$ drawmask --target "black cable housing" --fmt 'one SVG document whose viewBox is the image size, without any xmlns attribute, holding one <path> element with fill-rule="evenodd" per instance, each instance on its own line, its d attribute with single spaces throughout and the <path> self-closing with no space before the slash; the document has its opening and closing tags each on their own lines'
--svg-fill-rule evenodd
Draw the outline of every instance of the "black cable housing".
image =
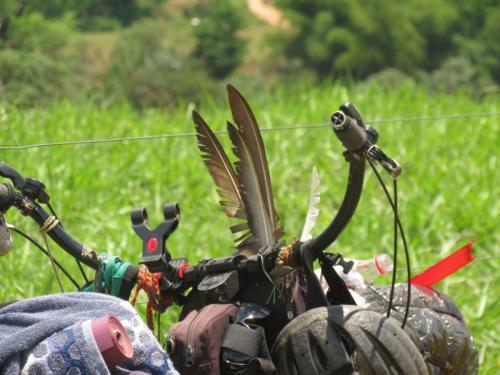
<svg viewBox="0 0 500 375">
<path fill-rule="evenodd" d="M 408 245 L 405 233 L 398 214 L 397 207 L 391 197 L 386 186 L 381 177 L 374 164 L 371 160 L 368 160 L 381 186 L 394 213 L 397 224 L 402 241 L 405 254 L 406 261 L 407 279 L 407 297 L 404 317 L 402 323 L 402 328 L 404 328 L 408 319 L 411 299 L 411 269 L 410 258 L 409 254 Z"/>
<path fill-rule="evenodd" d="M 50 256 L 48 252 L 36 241 L 28 235 L 22 231 L 17 228 L 14 228 L 13 231 L 17 233 L 23 237 L 31 242 L 31 243 L 48 257 Z M 54 260 L 55 265 L 64 273 L 64 274 L 72 283 L 77 289 L 78 291 L 82 290 L 77 282 L 61 264 L 55 259 Z"/>
</svg>

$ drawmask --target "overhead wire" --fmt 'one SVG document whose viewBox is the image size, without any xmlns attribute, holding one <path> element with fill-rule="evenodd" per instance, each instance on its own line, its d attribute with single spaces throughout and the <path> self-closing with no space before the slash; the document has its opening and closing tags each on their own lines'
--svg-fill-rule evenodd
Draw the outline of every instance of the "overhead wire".
<svg viewBox="0 0 500 375">
<path fill-rule="evenodd" d="M 78 145 L 83 145 L 143 141 L 174 138 L 192 137 L 196 136 L 196 132 L 184 132 L 182 133 L 175 133 L 125 137 L 116 137 L 96 139 L 73 140 L 67 141 L 52 142 L 22 145 L 0 146 L 0 150 L 7 151 L 11 151 L 31 149 Z M 370 124 L 401 123 L 440 120 L 455 119 L 477 117 L 483 117 L 500 116 L 500 112 L 495 112 L 476 112 L 457 114 L 452 114 L 428 116 L 385 119 L 365 121 Z M 313 129 L 330 127 L 329 123 L 283 126 L 268 128 L 260 128 L 261 132 L 269 132 L 286 131 L 303 129 L 308 130 Z M 214 131 L 215 134 L 226 134 L 225 130 Z"/>
</svg>

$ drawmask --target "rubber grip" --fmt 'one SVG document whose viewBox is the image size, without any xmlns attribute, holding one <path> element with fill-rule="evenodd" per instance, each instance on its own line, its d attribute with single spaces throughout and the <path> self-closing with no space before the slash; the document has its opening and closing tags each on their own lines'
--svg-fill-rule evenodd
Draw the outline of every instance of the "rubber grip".
<svg viewBox="0 0 500 375">
<path fill-rule="evenodd" d="M 352 103 L 348 102 L 343 102 L 345 103 L 342 103 L 339 109 L 344 113 L 352 118 L 356 120 L 356 121 L 360 126 L 365 127 L 365 125 L 361 115 L 359 111 Z"/>
<path fill-rule="evenodd" d="M 12 185 L 8 184 L 2 184 L 4 183 L 0 184 L 0 212 L 4 212 L 11 207 L 14 202 L 15 198 L 15 191 Z"/>
<path fill-rule="evenodd" d="M 340 111 L 332 113 L 331 119 L 332 123 L 332 127 L 336 135 L 343 144 L 346 149 L 350 151 L 355 151 L 361 149 L 365 144 L 367 140 L 367 135 L 365 129 L 358 125 L 355 119 L 352 118 Z"/>
</svg>

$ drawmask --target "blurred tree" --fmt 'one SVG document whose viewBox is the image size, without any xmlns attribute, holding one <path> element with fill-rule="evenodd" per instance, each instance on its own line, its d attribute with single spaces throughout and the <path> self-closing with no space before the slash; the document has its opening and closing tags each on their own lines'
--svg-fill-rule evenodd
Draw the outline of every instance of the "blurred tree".
<svg viewBox="0 0 500 375">
<path fill-rule="evenodd" d="M 21 18 L 12 18 L 9 33 L 8 43 L 5 46 L 12 49 L 36 52 L 55 57 L 59 56 L 72 40 L 75 35 L 75 24 L 73 19 L 68 15 L 58 19 L 50 20 L 45 19 L 41 13 L 25 13 Z"/>
<path fill-rule="evenodd" d="M 300 60 L 305 67 L 317 72 L 320 76 L 349 74 L 357 78 L 363 78 L 382 69 L 395 68 L 405 73 L 415 74 L 422 69 L 429 72 L 440 68 L 443 63 L 447 64 L 443 71 L 449 70 L 458 61 L 467 61 L 471 68 L 478 73 L 494 77 L 498 82 L 500 78 L 498 34 L 500 35 L 500 10 L 497 0 L 478 0 L 474 2 L 467 0 L 409 0 L 405 2 L 397 2 L 386 0 L 373 1 L 351 0 L 276 0 L 276 4 L 282 7 L 293 28 L 283 40 L 286 45 L 284 51 L 289 59 Z M 448 60 L 462 55 L 464 60 Z M 451 70 L 458 73 L 460 69 Z"/>
<path fill-rule="evenodd" d="M 498 5 L 498 0 L 478 0 L 479 4 L 472 6 L 467 1 L 459 2 L 461 14 L 466 16 L 460 24 L 461 33 L 454 36 L 455 55 L 462 55 L 475 65 L 480 72 L 487 75 L 492 78 L 497 82 L 500 82 L 500 44 L 498 40 L 500 33 L 500 9 Z"/>
<path fill-rule="evenodd" d="M 358 77 L 364 77 L 385 67 L 391 66 L 407 72 L 419 66 L 425 57 L 425 43 L 412 21 L 408 7 L 405 3 L 382 0 L 375 2 L 365 2 L 354 0 L 342 0 L 334 1 L 314 0 L 310 1 L 277 0 L 286 10 L 285 14 L 296 29 L 294 34 L 287 44 L 288 56 L 302 59 L 305 66 L 311 67 L 322 75 L 350 73 Z"/>
<path fill-rule="evenodd" d="M 479 39 L 484 43 L 484 53 L 482 57 L 483 61 L 483 65 L 487 68 L 493 78 L 498 82 L 500 82 L 500 43 L 499 39 L 500 35 L 500 9 L 498 6 L 489 8 L 486 14 L 487 14 L 484 24 L 478 34 Z"/>
<path fill-rule="evenodd" d="M 174 105 L 183 100 L 197 100 L 201 94 L 201 88 L 210 84 L 210 79 L 201 67 L 194 62 L 188 59 L 173 47 L 168 45 L 165 35 L 167 28 L 165 24 L 159 21 L 145 19 L 137 22 L 130 28 L 124 32 L 114 49 L 106 78 L 108 90 L 113 96 L 120 98 L 124 97 L 137 107 L 163 106 Z"/>
<path fill-rule="evenodd" d="M 241 10 L 237 3 L 232 1 L 209 0 L 199 3 L 194 12 L 192 20 L 194 30 L 194 34 L 197 40 L 197 45 L 192 55 L 201 60 L 211 76 L 220 79 L 225 77 L 235 69 L 242 61 L 245 50 L 245 42 L 236 35 L 237 31 L 242 28 L 243 22 L 243 18 L 241 15 Z"/>
<path fill-rule="evenodd" d="M 94 29 L 103 29 L 114 28 L 118 26 L 126 26 L 141 17 L 150 15 L 153 9 L 165 0 L 108 0 L 104 1 L 100 0 L 29 0 L 29 9 L 41 12 L 47 17 L 52 18 L 60 17 L 67 13 L 72 13 L 79 27 L 85 30 Z"/>
<path fill-rule="evenodd" d="M 454 3 L 448 0 L 411 0 L 407 5 L 411 20 L 423 41 L 424 45 L 424 53 L 425 59 L 422 60 L 421 68 L 428 70 L 436 69 L 443 61 L 453 54 L 453 37 L 459 30 L 459 25 L 466 21 L 461 19 L 459 11 Z"/>
<path fill-rule="evenodd" d="M 77 71 L 75 61 L 68 46 L 74 36 L 74 23 L 70 17 L 54 20 L 46 20 L 40 13 L 27 13 L 20 17 L 12 17 L 7 39 L 3 42 L 0 51 L 0 98 L 7 101 L 25 105 L 29 105 L 38 102 L 43 102 L 56 98 L 62 98 L 68 93 L 72 80 Z"/>
</svg>

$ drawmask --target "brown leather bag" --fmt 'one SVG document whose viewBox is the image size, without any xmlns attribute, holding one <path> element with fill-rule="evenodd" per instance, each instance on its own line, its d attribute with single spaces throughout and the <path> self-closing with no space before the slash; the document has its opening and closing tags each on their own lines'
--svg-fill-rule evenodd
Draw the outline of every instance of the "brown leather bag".
<svg viewBox="0 0 500 375">
<path fill-rule="evenodd" d="M 175 324 L 170 328 L 167 342 L 169 343 L 169 354 L 177 370 L 184 375 L 212 375 L 220 373 L 220 369 L 219 360 L 222 343 L 228 326 L 231 320 L 234 320 L 237 310 L 236 304 L 209 304 L 198 310 L 193 310 L 181 321 Z"/>
</svg>

